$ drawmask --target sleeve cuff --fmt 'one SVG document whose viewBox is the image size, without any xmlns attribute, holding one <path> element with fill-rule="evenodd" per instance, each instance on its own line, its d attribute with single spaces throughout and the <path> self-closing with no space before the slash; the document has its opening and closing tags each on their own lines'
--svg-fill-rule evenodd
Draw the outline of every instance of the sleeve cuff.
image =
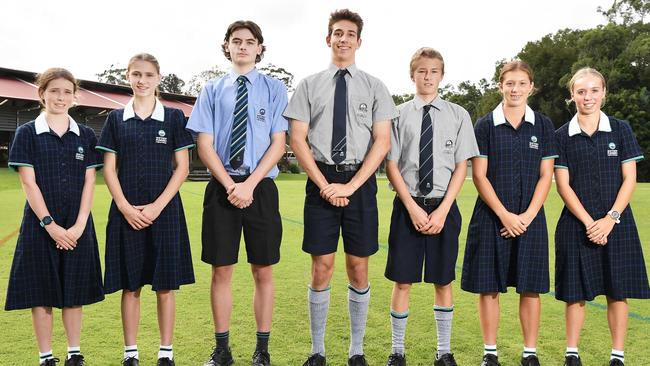
<svg viewBox="0 0 650 366">
<path fill-rule="evenodd" d="M 104 164 L 103 163 L 101 164 L 95 164 L 87 166 L 86 169 L 96 169 L 98 170 L 102 168 Z"/>
<path fill-rule="evenodd" d="M 107 152 L 111 152 L 117 154 L 117 151 L 114 150 L 107 147 L 102 146 L 98 145 L 94 147 L 98 150 L 102 150 Z"/>
<path fill-rule="evenodd" d="M 542 157 L 542 160 L 555 159 L 559 158 L 559 155 L 550 155 L 552 156 L 548 156 Z"/>
<path fill-rule="evenodd" d="M 640 161 L 644 160 L 644 156 L 642 155 L 634 157 L 633 157 L 622 161 L 621 164 L 623 164 L 632 161 L 640 162 Z"/>
<path fill-rule="evenodd" d="M 197 145 L 193 144 L 188 144 L 190 145 L 186 145 L 175 149 L 174 151 L 177 152 L 182 150 L 191 149 L 195 147 Z"/>
<path fill-rule="evenodd" d="M 33 169 L 33 165 L 28 163 L 10 162 L 8 162 L 8 167 L 17 172 L 19 167 L 23 166 L 32 167 Z"/>
<path fill-rule="evenodd" d="M 567 166 L 555 164 L 554 167 L 556 169 L 567 169 L 568 171 L 568 167 Z"/>
<path fill-rule="evenodd" d="M 479 154 L 474 157 L 484 158 L 488 158 L 488 155 L 480 154 Z"/>
</svg>

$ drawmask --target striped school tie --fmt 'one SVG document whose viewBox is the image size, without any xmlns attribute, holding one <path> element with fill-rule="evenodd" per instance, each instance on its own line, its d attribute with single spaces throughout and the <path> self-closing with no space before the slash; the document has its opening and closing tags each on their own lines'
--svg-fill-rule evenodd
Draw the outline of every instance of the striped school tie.
<svg viewBox="0 0 650 366">
<path fill-rule="evenodd" d="M 235 104 L 233 125 L 232 127 L 230 147 L 230 157 L 229 161 L 232 168 L 237 169 L 242 165 L 243 161 L 246 142 L 246 135 L 248 115 L 248 92 L 246 84 L 247 78 L 242 75 L 237 80 L 239 84 L 238 86 Z"/>
<path fill-rule="evenodd" d="M 423 109 L 423 113 L 420 138 L 419 175 L 419 182 L 418 186 L 421 193 L 425 196 L 433 190 L 433 155 L 432 151 L 433 137 L 433 124 L 429 111 L 432 105 L 425 105 Z"/>
<path fill-rule="evenodd" d="M 346 159 L 346 123 L 347 101 L 347 87 L 345 79 L 345 75 L 348 73 L 347 69 L 340 69 L 337 73 L 337 77 L 334 100 L 333 125 L 331 148 L 331 153 L 332 159 L 336 164 L 340 164 Z"/>
</svg>

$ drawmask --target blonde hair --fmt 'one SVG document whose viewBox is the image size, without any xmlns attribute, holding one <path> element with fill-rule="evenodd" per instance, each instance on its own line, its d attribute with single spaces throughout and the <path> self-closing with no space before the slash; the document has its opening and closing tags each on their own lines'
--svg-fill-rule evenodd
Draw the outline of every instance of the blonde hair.
<svg viewBox="0 0 650 366">
<path fill-rule="evenodd" d="M 76 93 L 79 87 L 78 82 L 72 74 L 71 72 L 63 68 L 50 68 L 45 71 L 37 76 L 36 83 L 38 87 L 38 92 L 39 100 L 42 106 L 45 107 L 44 99 L 42 96 L 45 92 L 49 83 L 54 80 L 61 78 L 70 81 L 73 85 L 73 92 Z"/>
<path fill-rule="evenodd" d="M 422 47 L 415 52 L 412 57 L 410 63 L 410 75 L 412 78 L 416 69 L 416 64 L 421 58 L 425 58 L 436 59 L 440 60 L 442 64 L 442 74 L 444 74 L 444 60 L 440 52 L 432 48 L 428 47 Z"/>
<path fill-rule="evenodd" d="M 588 75 L 592 75 L 597 77 L 601 80 L 603 89 L 606 89 L 606 82 L 604 76 L 597 70 L 593 68 L 589 67 L 584 67 L 576 71 L 567 84 L 568 91 L 572 94 L 573 92 L 573 88 L 575 84 L 578 79 Z"/>
<path fill-rule="evenodd" d="M 521 60 L 514 60 L 505 64 L 501 69 L 499 75 L 499 82 L 503 82 L 506 73 L 513 71 L 521 71 L 525 72 L 528 76 L 530 82 L 533 83 L 534 81 L 534 74 L 531 67 L 525 62 Z"/>
<path fill-rule="evenodd" d="M 151 63 L 155 68 L 159 76 L 160 74 L 160 66 L 158 60 L 152 55 L 148 53 L 140 53 L 135 55 L 129 60 L 126 72 L 127 76 L 133 64 L 137 61 L 145 61 Z M 159 87 L 156 87 L 154 94 L 157 98 L 160 94 Z"/>
</svg>

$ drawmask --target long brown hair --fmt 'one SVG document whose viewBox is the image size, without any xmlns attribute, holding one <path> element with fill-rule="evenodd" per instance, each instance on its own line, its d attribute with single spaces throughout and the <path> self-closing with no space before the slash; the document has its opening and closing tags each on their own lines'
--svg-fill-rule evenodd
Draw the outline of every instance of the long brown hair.
<svg viewBox="0 0 650 366">
<path fill-rule="evenodd" d="M 73 92 L 76 93 L 79 88 L 78 82 L 72 74 L 71 72 L 66 69 L 62 68 L 50 68 L 45 71 L 37 76 L 36 83 L 38 87 L 38 92 L 39 100 L 42 106 L 45 107 L 45 104 L 43 96 L 46 90 L 49 83 L 54 80 L 61 78 L 70 81 L 73 85 Z"/>
<path fill-rule="evenodd" d="M 158 60 L 152 55 L 148 53 L 138 53 L 129 60 L 126 72 L 128 77 L 129 70 L 136 61 L 145 61 L 151 63 L 155 68 L 159 76 L 160 74 L 160 66 Z M 154 93 L 155 97 L 160 97 L 160 92 L 157 86 Z"/>
</svg>

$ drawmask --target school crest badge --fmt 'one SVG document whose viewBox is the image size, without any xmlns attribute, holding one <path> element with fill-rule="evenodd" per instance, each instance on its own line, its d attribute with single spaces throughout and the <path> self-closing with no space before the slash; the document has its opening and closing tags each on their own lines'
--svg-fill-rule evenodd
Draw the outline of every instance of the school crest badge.
<svg viewBox="0 0 650 366">
<path fill-rule="evenodd" d="M 368 109 L 368 107 L 366 103 L 360 103 L 359 108 L 360 111 L 366 113 Z"/>
<path fill-rule="evenodd" d="M 539 149 L 539 145 L 537 137 L 533 135 L 534 136 L 531 136 L 529 144 L 529 148 L 537 150 Z"/>
<path fill-rule="evenodd" d="M 78 146 L 77 151 L 75 155 L 75 159 L 83 161 L 84 159 L 84 150 L 82 146 Z"/>
<path fill-rule="evenodd" d="M 608 147 L 607 156 L 612 157 L 617 157 L 618 155 L 618 150 L 616 149 L 616 145 L 614 142 L 610 142 L 608 145 Z"/>
<path fill-rule="evenodd" d="M 155 142 L 158 144 L 167 144 L 167 141 L 166 132 L 162 129 L 158 131 L 158 135 L 156 138 Z"/>
<path fill-rule="evenodd" d="M 264 108 L 260 108 L 257 113 L 256 116 L 256 120 L 261 122 L 265 122 L 266 116 L 266 111 Z"/>
</svg>

